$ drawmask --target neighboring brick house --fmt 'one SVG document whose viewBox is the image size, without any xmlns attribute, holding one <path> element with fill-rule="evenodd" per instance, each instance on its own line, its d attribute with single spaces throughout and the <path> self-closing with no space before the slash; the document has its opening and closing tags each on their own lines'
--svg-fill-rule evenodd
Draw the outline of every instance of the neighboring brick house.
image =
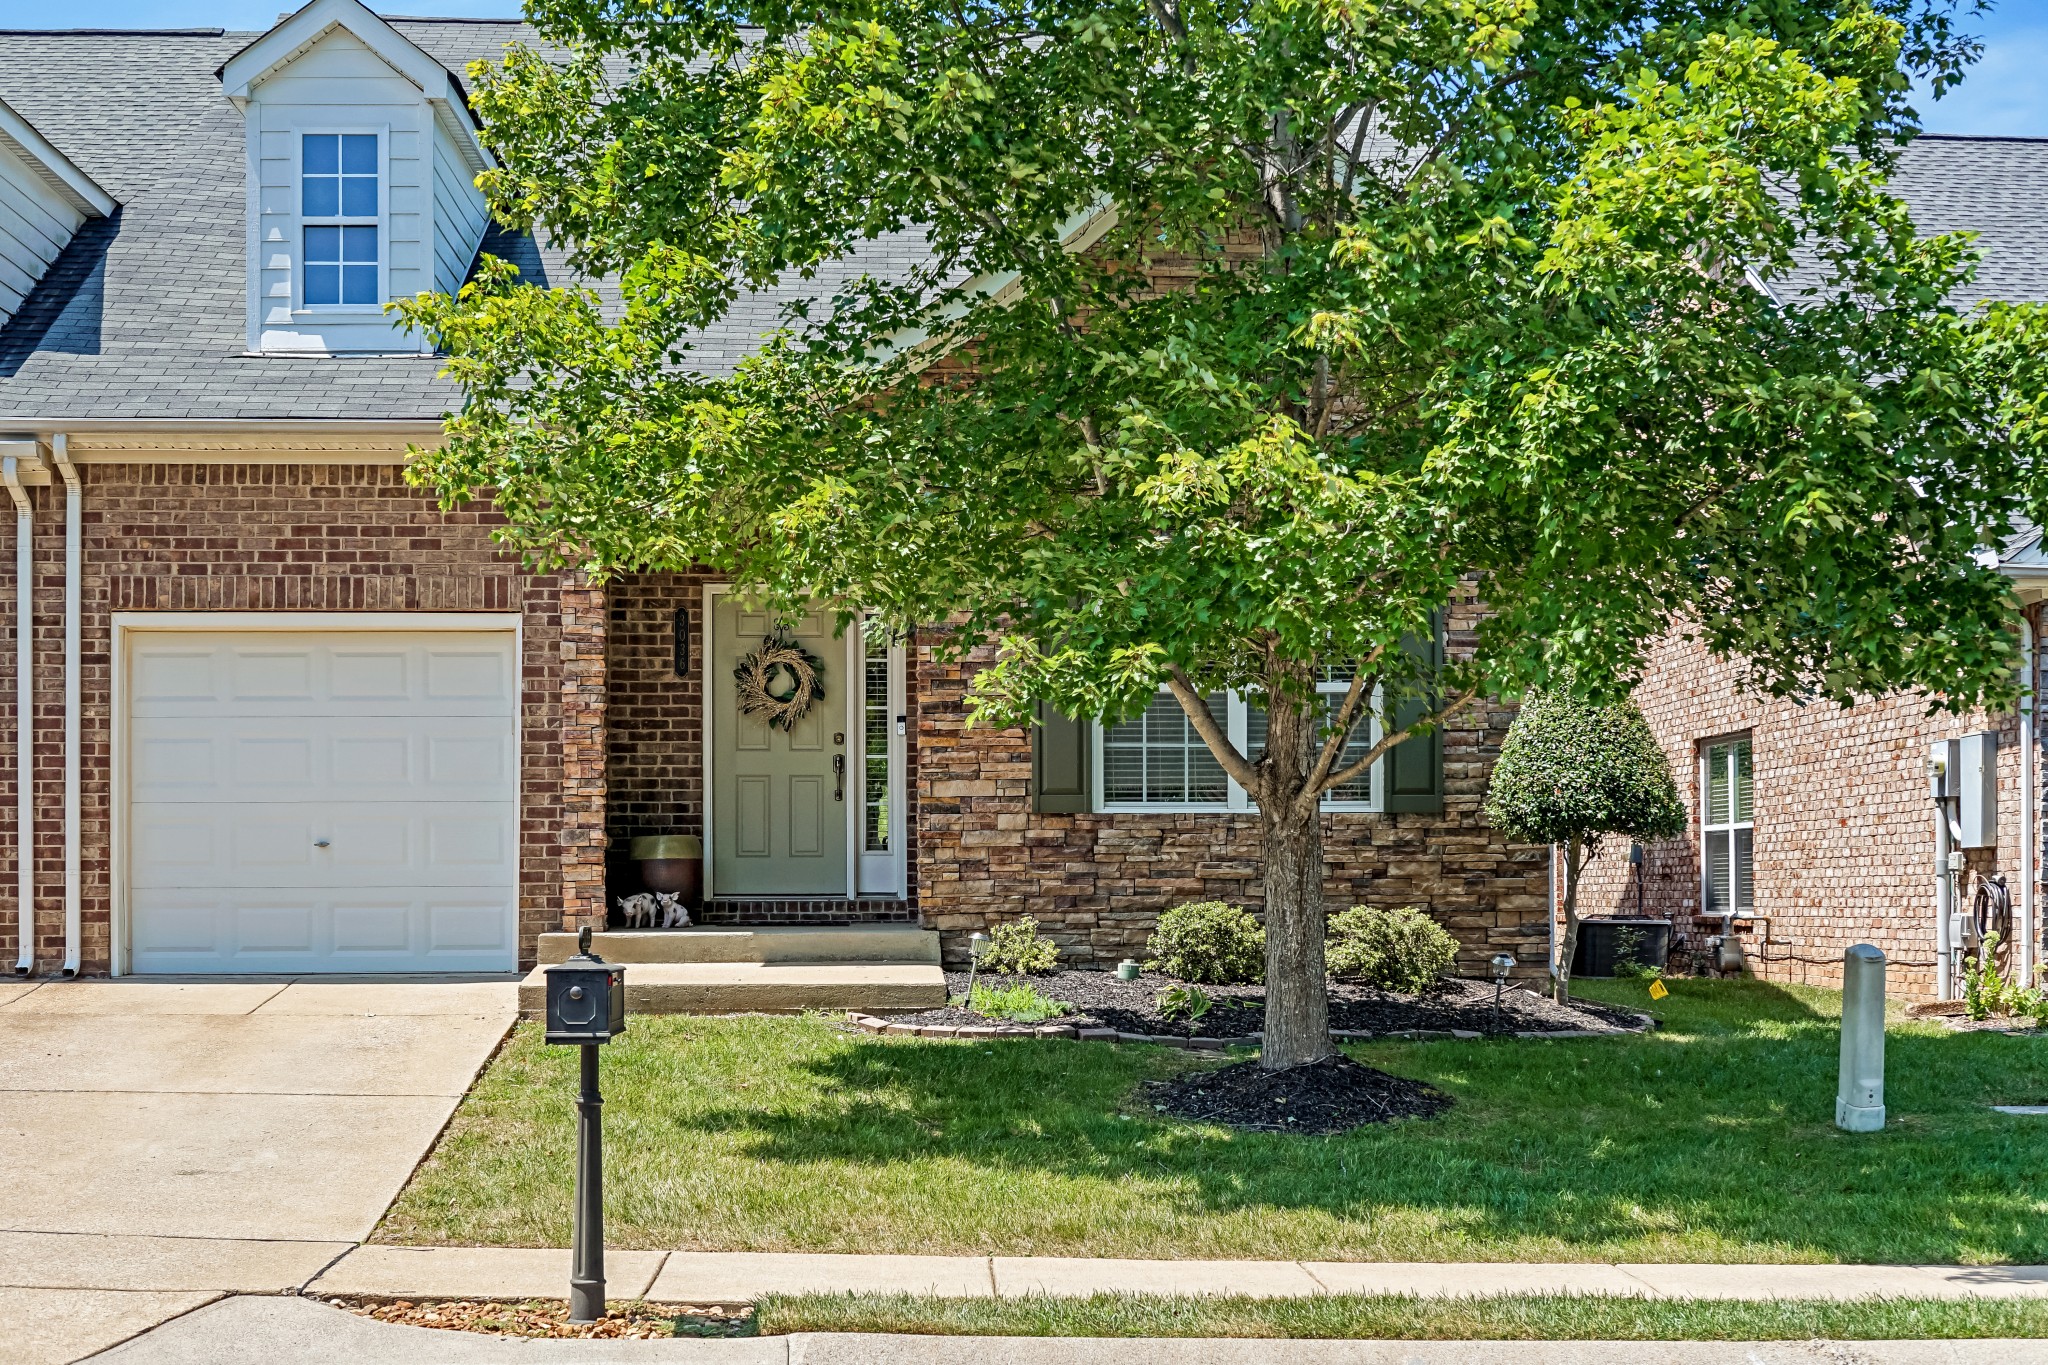
<svg viewBox="0 0 2048 1365">
<path fill-rule="evenodd" d="M 828 675 L 828 703 L 787 738 L 732 728 L 733 660 L 764 625 L 726 586 L 693 574 L 626 574 L 599 588 L 572 574 L 530 574 L 496 549 L 489 506 L 446 512 L 404 478 L 405 445 L 432 442 L 459 395 L 417 339 L 391 327 L 384 300 L 460 283 L 484 248 L 542 279 L 564 278 L 562 258 L 490 226 L 471 178 L 485 163 L 459 74 L 522 30 L 504 21 L 381 20 L 352 0 L 315 0 L 266 33 L 13 31 L 0 35 L 0 477 L 16 510 L 20 567 L 0 572 L 0 616 L 21 646 L 0 667 L 0 957 L 24 971 L 101 973 L 502 970 L 533 962 L 540 933 L 604 921 L 610 899 L 635 885 L 626 847 L 636 834 L 692 833 L 708 840 L 712 923 L 915 922 L 938 929 L 956 960 L 971 929 L 1035 913 L 1076 961 L 1111 962 L 1138 949 L 1156 912 L 1190 897 L 1258 898 L 1254 819 L 1173 710 L 1105 733 L 1065 723 L 1005 733 L 968 728 L 961 701 L 967 669 L 937 664 L 928 650 L 800 623 Z M 1337 902 L 1425 903 L 1462 937 L 1469 968 L 1506 945 L 1534 964 L 1547 930 L 1544 850 L 1506 845 L 1479 818 L 1488 765 L 1511 717 L 1494 707 L 1402 749 L 1328 815 L 1330 891 Z M 781 297 L 747 297 L 698 351 L 707 369 L 731 364 L 774 324 Z M 899 273 L 918 261 L 916 238 L 884 239 L 837 272 Z M 1470 618 L 1449 621 L 1447 647 L 1470 648 Z"/>
<path fill-rule="evenodd" d="M 1925 697 L 1899 695 L 1844 708 L 1758 698 L 1739 687 L 1738 669 L 1675 633 L 1656 647 L 1636 698 L 1668 753 L 1692 819 L 1685 838 L 1648 847 L 1638 877 L 1625 842 L 1610 845 L 1588 871 L 1587 912 L 1664 917 L 1695 946 L 1717 931 L 1730 908 L 1750 966 L 1767 980 L 1839 985 L 1843 949 L 1863 941 L 1887 953 L 1892 991 L 1921 999 L 1944 993 L 1937 975 L 1937 829 L 1927 770 L 1931 743 L 1973 734 L 1995 734 L 1995 818 L 1987 846 L 1960 848 L 1957 910 L 1973 912 L 1978 886 L 2001 876 L 2012 903 L 2011 968 L 2024 978 L 2041 959 L 2041 733 L 2014 714 L 1929 715 Z M 1984 264 L 1962 307 L 1992 299 L 2048 301 L 2048 139 L 1927 137 L 1913 143 L 1895 180 L 1923 232 L 1975 231 Z M 2048 563 L 2038 531 L 2025 531 L 2001 547 L 2002 563 L 2015 585 L 2030 697 L 2042 684 L 2039 646 Z M 1952 964 L 1966 935 L 1955 934 Z"/>
</svg>

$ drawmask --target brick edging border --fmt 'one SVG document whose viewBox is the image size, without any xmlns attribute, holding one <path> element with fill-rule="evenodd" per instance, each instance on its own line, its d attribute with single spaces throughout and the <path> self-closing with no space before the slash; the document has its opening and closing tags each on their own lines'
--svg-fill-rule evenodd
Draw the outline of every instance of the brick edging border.
<svg viewBox="0 0 2048 1365">
<path fill-rule="evenodd" d="M 869 1033 L 941 1038 L 1048 1038 L 1117 1043 L 1146 1043 L 1192 1050 L 1219 1051 L 1234 1046 L 1261 1043 L 1263 1033 L 1225 1038 L 1139 1034 L 1103 1028 L 1080 1028 L 1074 1025 L 938 1025 L 898 1022 L 850 1011 L 847 1022 Z M 1378 1033 L 1362 1030 L 1331 1030 L 1332 1038 L 1338 1042 L 1395 1039 L 1412 1041 L 1475 1040 L 1488 1036 L 1473 1030 L 1408 1029 Z M 1637 1013 L 1635 1028 L 1515 1031 L 1510 1037 L 1528 1040 L 1563 1040 L 1638 1034 L 1654 1030 L 1659 1024 L 1653 1016 Z"/>
</svg>

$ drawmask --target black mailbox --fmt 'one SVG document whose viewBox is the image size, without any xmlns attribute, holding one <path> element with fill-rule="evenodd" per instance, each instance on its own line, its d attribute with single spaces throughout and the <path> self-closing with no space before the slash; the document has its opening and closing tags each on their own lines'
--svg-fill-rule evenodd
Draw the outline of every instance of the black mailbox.
<svg viewBox="0 0 2048 1365">
<path fill-rule="evenodd" d="M 579 935 L 579 952 L 566 961 L 546 967 L 546 1043 L 573 1045 L 603 1044 L 626 1030 L 623 967 L 607 963 L 590 951 L 590 929 L 584 928 Z"/>
</svg>

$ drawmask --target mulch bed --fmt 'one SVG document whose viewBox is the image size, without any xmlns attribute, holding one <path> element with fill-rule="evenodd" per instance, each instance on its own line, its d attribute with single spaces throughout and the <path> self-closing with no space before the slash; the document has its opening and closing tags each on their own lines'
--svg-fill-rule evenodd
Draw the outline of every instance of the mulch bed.
<svg viewBox="0 0 2048 1365">
<path fill-rule="evenodd" d="M 569 1323 L 564 1300 L 538 1300 L 515 1303 L 479 1300 L 415 1301 L 330 1297 L 321 1301 L 380 1321 L 401 1325 L 524 1338 L 606 1339 L 668 1339 L 678 1337 L 720 1337 L 740 1335 L 751 1327 L 751 1313 L 720 1308 L 623 1302 L 609 1307 L 605 1317 L 593 1323 Z"/>
<path fill-rule="evenodd" d="M 1637 1014 L 1587 1001 L 1561 1007 L 1528 987 L 1514 986 L 1503 994 L 1497 1020 L 1493 1010 L 1494 983 L 1448 977 L 1424 995 L 1406 995 L 1341 981 L 1329 984 L 1330 1026 L 1335 1031 L 1383 1034 L 1414 1030 L 1495 1033 L 1638 1029 L 1643 1026 Z M 1258 986 L 1203 986 L 1215 1003 L 1201 1020 L 1165 1019 L 1155 1003 L 1160 990 L 1183 983 L 1162 974 L 1147 973 L 1128 983 L 1108 971 L 1069 970 L 1024 979 L 1042 994 L 1074 1005 L 1074 1012 L 1047 1022 L 1168 1037 L 1250 1038 L 1264 1029 L 1264 990 Z M 950 1007 L 891 1017 L 896 1022 L 918 1025 L 981 1025 L 993 1022 L 963 1008 Z M 949 994 L 958 997 L 967 993 L 968 973 L 947 972 Z"/>
<path fill-rule="evenodd" d="M 1199 1070 L 1147 1087 L 1155 1109 L 1185 1120 L 1218 1123 L 1249 1130 L 1306 1134 L 1334 1134 L 1364 1125 L 1434 1115 L 1451 1106 L 1450 1096 L 1422 1082 L 1385 1073 L 1339 1054 L 1305 1065 L 1274 1071 L 1263 1071 L 1257 1062 L 1240 1062 L 1209 1070 Z"/>
</svg>

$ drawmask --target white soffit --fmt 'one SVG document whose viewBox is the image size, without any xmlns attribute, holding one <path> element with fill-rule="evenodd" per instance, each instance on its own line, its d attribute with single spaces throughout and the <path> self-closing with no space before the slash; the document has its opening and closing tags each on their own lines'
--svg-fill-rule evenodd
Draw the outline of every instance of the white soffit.
<svg viewBox="0 0 2048 1365">
<path fill-rule="evenodd" d="M 118 206 L 108 194 L 4 101 L 0 99 L 0 143 L 32 167 L 53 193 L 89 217 L 108 217 Z"/>
</svg>

